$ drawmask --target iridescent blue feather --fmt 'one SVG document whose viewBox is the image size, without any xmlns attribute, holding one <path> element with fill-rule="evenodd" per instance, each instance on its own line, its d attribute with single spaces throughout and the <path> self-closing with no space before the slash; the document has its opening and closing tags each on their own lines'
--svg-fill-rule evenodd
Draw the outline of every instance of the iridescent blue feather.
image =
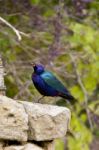
<svg viewBox="0 0 99 150">
<path fill-rule="evenodd" d="M 50 72 L 46 71 L 40 75 L 43 80 L 50 86 L 57 90 L 57 91 L 61 92 L 65 94 L 68 93 L 68 92 L 64 85 Z"/>
</svg>

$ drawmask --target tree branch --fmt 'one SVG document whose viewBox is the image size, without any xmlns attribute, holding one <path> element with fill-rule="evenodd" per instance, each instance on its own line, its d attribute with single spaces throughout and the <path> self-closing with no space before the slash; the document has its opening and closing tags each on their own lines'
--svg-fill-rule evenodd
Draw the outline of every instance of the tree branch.
<svg viewBox="0 0 99 150">
<path fill-rule="evenodd" d="M 22 36 L 20 35 L 23 35 L 27 37 L 30 37 L 30 35 L 25 33 L 18 30 L 12 25 L 10 23 L 0 16 L 0 21 L 1 21 L 9 27 L 14 31 L 19 41 L 23 40 L 22 39 Z"/>
<path fill-rule="evenodd" d="M 80 74 L 77 68 L 77 64 L 75 59 L 71 53 L 70 56 L 72 61 L 73 67 L 74 67 L 77 80 L 77 81 L 83 92 L 84 96 L 85 106 L 86 112 L 88 119 L 90 127 L 90 128 L 93 132 L 93 127 L 91 119 L 90 114 L 88 107 L 88 94 L 85 88 L 81 79 Z"/>
</svg>

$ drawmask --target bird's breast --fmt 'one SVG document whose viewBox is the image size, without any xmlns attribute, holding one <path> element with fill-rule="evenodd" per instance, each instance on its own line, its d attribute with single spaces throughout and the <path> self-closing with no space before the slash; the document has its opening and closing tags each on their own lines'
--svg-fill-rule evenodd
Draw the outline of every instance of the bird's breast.
<svg viewBox="0 0 99 150">
<path fill-rule="evenodd" d="M 33 73 L 32 75 L 32 79 L 33 83 L 40 83 L 40 76 L 36 74 Z"/>
<path fill-rule="evenodd" d="M 32 74 L 32 80 L 34 84 L 34 85 L 41 94 L 47 96 L 57 96 L 58 92 L 57 94 L 57 91 L 48 85 L 47 84 L 41 77 L 40 75 Z"/>
<path fill-rule="evenodd" d="M 40 76 L 36 74 L 32 74 L 32 80 L 34 84 L 34 85 L 41 94 L 45 95 L 45 93 L 46 87 L 44 82 Z"/>
</svg>

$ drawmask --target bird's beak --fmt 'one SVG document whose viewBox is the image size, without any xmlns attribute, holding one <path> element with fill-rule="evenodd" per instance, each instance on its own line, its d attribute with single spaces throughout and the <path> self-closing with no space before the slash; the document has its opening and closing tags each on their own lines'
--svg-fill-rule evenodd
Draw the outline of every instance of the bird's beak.
<svg viewBox="0 0 99 150">
<path fill-rule="evenodd" d="M 37 65 L 34 63 L 30 63 L 31 66 L 34 67 Z"/>
</svg>

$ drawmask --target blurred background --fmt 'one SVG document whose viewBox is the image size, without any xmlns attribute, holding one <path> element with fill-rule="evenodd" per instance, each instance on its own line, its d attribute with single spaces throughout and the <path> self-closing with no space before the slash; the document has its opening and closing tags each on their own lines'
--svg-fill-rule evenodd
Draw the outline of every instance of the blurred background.
<svg viewBox="0 0 99 150">
<path fill-rule="evenodd" d="M 67 135 L 65 138 L 56 140 L 56 150 L 99 150 L 99 0 L 20 0 L 0 0 L 0 54 L 2 57 L 5 69 L 5 84 L 7 88 L 6 95 L 13 98 L 16 100 L 22 99 L 20 100 L 31 101 L 36 102 L 41 96 L 34 87 L 31 80 L 31 75 L 33 71 L 32 67 L 28 64 L 31 62 L 42 63 L 46 68 L 54 73 L 57 77 L 61 79 L 64 85 L 70 90 L 72 94 L 79 102 L 74 106 L 68 105 L 64 99 L 56 98 L 46 98 L 42 99 L 42 103 L 55 104 L 66 107 L 70 108 L 72 113 L 71 126 L 71 130 L 72 134 Z"/>
</svg>

